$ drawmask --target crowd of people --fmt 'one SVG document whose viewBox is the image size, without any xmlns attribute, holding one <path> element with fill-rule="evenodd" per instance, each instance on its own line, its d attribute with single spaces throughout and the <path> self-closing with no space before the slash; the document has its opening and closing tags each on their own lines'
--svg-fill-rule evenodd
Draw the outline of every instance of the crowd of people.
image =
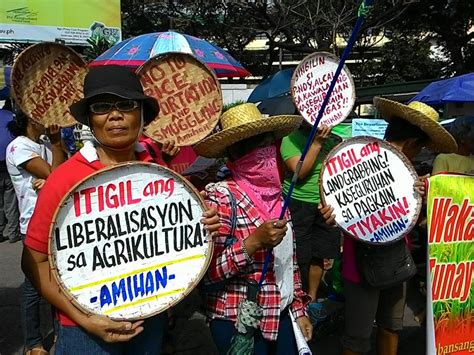
<svg viewBox="0 0 474 355">
<path fill-rule="evenodd" d="M 327 126 L 319 127 L 298 176 L 287 214 L 280 220 L 281 208 L 302 154 L 311 127 L 298 115 L 263 117 L 254 104 L 241 104 L 229 109 L 221 116 L 218 130 L 191 148 L 177 148 L 171 140 L 159 144 L 143 136 L 143 128 L 159 115 L 159 102 L 145 94 L 136 74 L 120 66 L 104 66 L 91 69 L 85 77 L 83 99 L 69 108 L 79 123 L 89 128 L 90 136 L 74 154 L 77 145 L 65 142 L 71 137 L 71 132 L 62 132 L 59 126 L 43 126 L 20 111 L 6 107 L 0 111 L 0 130 L 2 162 L 0 204 L 3 208 L 0 223 L 2 241 L 24 241 L 22 266 L 25 276 L 22 292 L 22 319 L 25 355 L 47 354 L 39 328 L 39 301 L 42 296 L 55 308 L 56 354 L 160 354 L 168 322 L 166 312 L 139 322 L 115 321 L 104 316 L 84 314 L 68 300 L 50 273 L 48 258 L 49 227 L 61 200 L 75 184 L 98 170 L 122 162 L 137 161 L 154 162 L 166 166 L 185 149 L 190 154 L 226 161 L 227 174 L 222 179 L 211 175 L 203 193 L 208 207 L 202 221 L 216 243 L 212 259 L 200 289 L 206 300 L 205 306 L 211 334 L 219 354 L 226 354 L 230 348 L 240 304 L 260 280 L 267 251 L 273 252 L 262 287 L 258 290 L 257 301 L 262 310 L 254 337 L 254 354 L 298 354 L 292 321 L 293 317 L 306 341 L 311 340 L 314 329 L 328 316 L 320 296 L 321 279 L 332 260 L 342 259 L 342 274 L 344 281 L 345 323 L 342 341 L 344 355 L 363 354 L 370 350 L 373 325 L 377 324 L 377 354 L 382 355 L 397 355 L 398 333 L 402 328 L 406 296 L 406 280 L 382 289 L 366 285 L 357 260 L 364 252 L 358 244 L 335 226 L 332 206 L 321 204 L 318 181 L 325 155 L 340 141 Z M 406 105 L 376 97 L 373 104 L 389 123 L 384 137 L 411 161 L 425 146 L 441 153 L 434 162 L 433 172 L 474 173 L 474 117 L 460 118 L 453 123 L 452 135 L 439 124 L 437 111 L 427 105 L 417 102 Z M 415 193 L 425 196 L 424 175 L 413 187 Z M 397 245 L 409 251 L 410 238 L 409 234 Z"/>
</svg>

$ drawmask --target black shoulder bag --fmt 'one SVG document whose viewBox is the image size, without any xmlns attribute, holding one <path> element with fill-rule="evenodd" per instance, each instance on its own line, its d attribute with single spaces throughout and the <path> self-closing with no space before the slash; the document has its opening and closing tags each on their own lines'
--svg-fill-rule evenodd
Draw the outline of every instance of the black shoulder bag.
<svg viewBox="0 0 474 355">
<path fill-rule="evenodd" d="M 401 240 L 387 245 L 375 246 L 357 242 L 355 247 L 357 263 L 359 271 L 364 282 L 371 287 L 382 289 L 389 288 L 408 280 L 415 275 L 417 271 L 415 263 L 407 246 L 405 240 Z"/>
</svg>

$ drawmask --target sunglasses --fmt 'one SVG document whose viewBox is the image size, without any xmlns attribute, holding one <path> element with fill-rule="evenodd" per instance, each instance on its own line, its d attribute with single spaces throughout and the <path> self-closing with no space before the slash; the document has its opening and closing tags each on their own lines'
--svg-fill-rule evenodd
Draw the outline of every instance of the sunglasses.
<svg viewBox="0 0 474 355">
<path fill-rule="evenodd" d="M 135 100 L 122 100 L 124 101 L 110 102 L 99 102 L 91 104 L 89 106 L 91 112 L 97 114 L 105 114 L 110 113 L 114 109 L 115 109 L 121 112 L 128 112 L 132 111 L 140 106 L 139 102 Z"/>
</svg>

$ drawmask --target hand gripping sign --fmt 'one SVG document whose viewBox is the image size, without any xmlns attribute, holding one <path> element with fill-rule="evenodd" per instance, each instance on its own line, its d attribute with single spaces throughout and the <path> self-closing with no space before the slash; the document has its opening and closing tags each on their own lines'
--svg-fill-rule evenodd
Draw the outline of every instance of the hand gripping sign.
<svg viewBox="0 0 474 355">
<path fill-rule="evenodd" d="M 184 298 L 197 284 L 205 273 L 212 255 L 213 245 L 200 221 L 204 210 L 204 204 L 199 194 L 184 178 L 170 170 L 155 164 L 139 163 L 127 163 L 99 171 L 76 185 L 64 198 L 55 215 L 50 234 L 50 265 L 59 284 L 74 304 L 84 312 L 105 315 L 114 319 L 129 320 L 146 318 L 164 311 Z"/>
<path fill-rule="evenodd" d="M 69 106 L 83 97 L 82 89 L 84 78 L 87 72 L 86 63 L 78 54 L 68 47 L 57 43 L 41 43 L 27 47 L 16 60 L 12 70 L 12 96 L 23 112 L 37 122 L 44 125 L 57 124 L 63 127 L 68 127 L 77 123 L 69 110 Z"/>
<path fill-rule="evenodd" d="M 414 184 L 417 178 L 416 172 L 406 157 L 393 146 L 385 141 L 370 137 L 358 137 L 349 139 L 335 147 L 327 156 L 322 168 L 320 176 L 320 187 L 322 202 L 333 206 L 337 225 L 354 238 L 361 241 L 374 244 L 388 243 L 396 241 L 404 237 L 414 226 L 418 218 L 421 208 L 421 197 L 414 190 Z"/>
<path fill-rule="evenodd" d="M 185 146 L 195 144 L 208 135 L 216 125 L 222 112 L 222 97 L 220 85 L 214 73 L 204 64 L 190 54 L 180 53 L 168 53 L 150 59 L 140 67 L 137 71 L 143 86 L 145 94 L 156 98 L 160 106 L 160 112 L 157 118 L 146 127 L 145 134 L 159 142 L 170 140 L 174 141 L 177 146 Z"/>
<path fill-rule="evenodd" d="M 339 62 L 338 58 L 330 53 L 322 52 L 318 52 L 309 55 L 303 59 L 293 73 L 291 84 L 292 97 L 296 107 L 305 120 L 312 125 L 314 124 Z M 351 113 L 355 100 L 355 86 L 351 75 L 346 66 L 344 66 L 329 100 L 328 104 L 320 121 L 320 125 L 334 126 L 344 120 Z"/>
</svg>

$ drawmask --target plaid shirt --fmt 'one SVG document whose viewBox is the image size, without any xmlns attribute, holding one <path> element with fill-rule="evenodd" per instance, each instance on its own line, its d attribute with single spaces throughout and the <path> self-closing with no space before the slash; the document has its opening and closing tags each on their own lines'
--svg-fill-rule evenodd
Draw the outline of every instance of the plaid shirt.
<svg viewBox="0 0 474 355">
<path fill-rule="evenodd" d="M 248 197 L 242 192 L 233 180 L 229 180 L 208 185 L 206 189 L 207 194 L 206 201 L 210 207 L 218 209 L 222 226 L 219 231 L 219 236 L 214 239 L 214 254 L 204 282 L 208 287 L 207 315 L 209 319 L 219 318 L 236 322 L 238 305 L 247 296 L 247 286 L 246 279 L 254 279 L 258 282 L 260 278 L 266 254 L 266 249 L 259 249 L 252 256 L 253 261 L 249 262 L 245 257 L 242 247 L 242 242 L 264 222 L 259 212 Z M 260 329 L 265 339 L 270 340 L 276 340 L 278 333 L 281 299 L 280 293 L 273 268 L 273 258 L 269 264 L 266 278 L 258 294 L 258 303 L 263 309 L 263 317 L 260 323 Z M 296 319 L 306 315 L 305 309 L 311 298 L 302 290 L 300 276 L 296 258 L 294 236 L 293 238 L 293 279 L 294 287 L 293 300 L 290 306 L 290 310 Z M 232 213 L 229 190 L 233 193 L 237 206 L 237 223 L 234 234 L 236 241 L 229 246 L 228 238 L 230 238 Z M 212 292 L 212 285 L 218 285 L 222 285 Z"/>
</svg>

